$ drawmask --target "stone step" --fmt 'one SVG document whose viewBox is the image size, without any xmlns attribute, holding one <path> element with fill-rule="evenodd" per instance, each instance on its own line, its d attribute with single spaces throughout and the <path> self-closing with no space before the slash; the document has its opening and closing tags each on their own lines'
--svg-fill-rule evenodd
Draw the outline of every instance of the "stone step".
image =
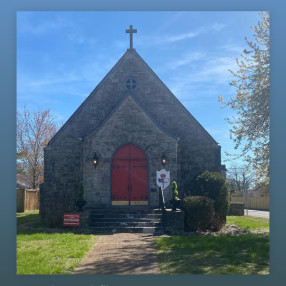
<svg viewBox="0 0 286 286">
<path fill-rule="evenodd" d="M 158 222 L 162 221 L 162 218 L 160 217 L 149 218 L 141 217 L 134 218 L 128 217 L 121 218 L 107 217 L 99 218 L 89 217 L 89 222 L 96 222 L 100 221 L 105 222 L 126 222 L 124 221 L 133 222 Z"/>
<path fill-rule="evenodd" d="M 154 219 L 160 219 L 162 218 L 162 214 L 91 214 L 90 213 L 89 218 L 94 219 L 132 219 L 149 219 L 153 220 Z"/>
<path fill-rule="evenodd" d="M 149 222 L 151 221 L 145 222 L 140 222 L 136 221 L 132 222 L 128 221 L 114 222 L 109 222 L 100 221 L 96 222 L 89 222 L 89 226 L 92 227 L 92 226 L 105 227 L 158 227 L 163 225 L 162 222 Z"/>
<path fill-rule="evenodd" d="M 89 213 L 94 215 L 95 214 L 161 214 L 161 210 L 159 209 L 145 209 L 127 208 L 99 208 L 97 209 L 86 209 L 90 212 Z"/>
<path fill-rule="evenodd" d="M 113 207 L 109 208 L 95 208 L 87 209 L 88 213 L 88 221 L 89 229 L 96 232 L 113 232 L 148 232 L 153 233 L 158 232 L 163 233 L 162 216 L 161 209 L 155 209 L 143 207 Z"/>
<path fill-rule="evenodd" d="M 163 227 L 89 227 L 89 230 L 93 232 L 94 233 L 100 234 L 101 233 L 144 233 L 163 234 L 164 232 Z"/>
</svg>

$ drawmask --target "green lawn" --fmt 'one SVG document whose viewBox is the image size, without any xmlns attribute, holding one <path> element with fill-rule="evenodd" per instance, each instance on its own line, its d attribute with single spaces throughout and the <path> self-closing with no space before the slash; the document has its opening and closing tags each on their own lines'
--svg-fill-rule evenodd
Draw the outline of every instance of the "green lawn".
<svg viewBox="0 0 286 286">
<path fill-rule="evenodd" d="M 17 274 L 70 274 L 73 270 L 87 253 L 94 245 L 98 237 L 94 235 L 76 233 L 66 229 L 51 229 L 45 228 L 41 225 L 39 226 L 39 214 L 28 212 L 26 213 L 17 214 L 18 229 L 17 240 Z M 30 223 L 28 228 L 20 228 L 27 222 L 31 222 L 34 221 L 34 225 Z"/>
<path fill-rule="evenodd" d="M 269 219 L 246 216 L 240 217 L 230 216 L 227 219 L 227 224 L 234 224 L 248 230 L 248 233 L 237 236 L 221 235 L 217 236 L 187 235 L 181 236 L 161 237 L 155 238 L 155 244 L 157 251 L 159 265 L 161 274 L 269 274 L 269 233 L 267 232 L 262 234 L 250 233 L 254 231 L 265 231 L 269 230 Z M 97 236 L 86 234 L 80 234 L 64 228 L 57 229 L 46 228 L 40 222 L 38 212 L 17 213 L 18 234 L 17 235 L 17 274 L 70 274 L 96 242 Z"/>
<path fill-rule="evenodd" d="M 260 234 L 251 233 L 251 231 L 259 231 L 263 230 L 267 231 L 269 228 L 269 220 L 247 216 L 241 217 L 233 217 L 231 216 L 227 218 L 227 224 L 234 224 L 248 230 L 248 233 L 237 236 L 223 235 L 214 236 L 190 235 L 165 237 L 155 238 L 155 244 L 157 251 L 159 266 L 161 274 L 269 274 L 269 233 L 267 232 Z"/>
<path fill-rule="evenodd" d="M 264 218 L 251 216 L 227 216 L 227 224 L 234 224 L 242 228 L 246 229 L 250 231 L 269 231 L 269 220 L 268 218 Z"/>
<path fill-rule="evenodd" d="M 17 223 L 18 225 L 22 224 L 27 223 L 38 221 L 39 221 L 39 212 L 38 210 L 36 211 L 30 211 L 19 213 L 17 213 Z"/>
</svg>

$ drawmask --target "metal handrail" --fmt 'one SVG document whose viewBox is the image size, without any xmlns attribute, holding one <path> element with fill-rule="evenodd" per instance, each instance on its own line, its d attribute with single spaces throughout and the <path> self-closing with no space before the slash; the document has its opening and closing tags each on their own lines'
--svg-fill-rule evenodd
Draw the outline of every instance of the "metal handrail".
<svg viewBox="0 0 286 286">
<path fill-rule="evenodd" d="M 166 218 L 165 218 L 166 216 L 165 215 L 166 209 L 165 204 L 165 200 L 164 196 L 163 189 L 162 187 L 159 187 L 159 205 L 161 208 L 163 220 L 163 228 L 165 233 L 165 222 Z"/>
</svg>

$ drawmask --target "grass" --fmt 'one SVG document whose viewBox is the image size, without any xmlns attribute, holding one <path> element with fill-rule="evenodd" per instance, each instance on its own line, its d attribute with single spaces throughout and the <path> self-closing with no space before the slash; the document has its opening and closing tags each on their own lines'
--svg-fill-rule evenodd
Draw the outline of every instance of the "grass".
<svg viewBox="0 0 286 286">
<path fill-rule="evenodd" d="M 227 224 L 234 224 L 248 230 L 249 233 L 238 236 L 220 235 L 222 236 L 187 236 L 159 237 L 155 239 L 155 244 L 157 251 L 159 266 L 161 274 L 269 274 L 269 232 L 259 234 L 250 232 L 255 231 L 265 231 L 269 230 L 269 219 L 246 216 L 241 217 L 229 216 L 227 219 Z M 97 240 L 97 236 L 77 233 L 72 232 L 66 229 L 52 229 L 44 228 L 40 222 L 38 212 L 32 211 L 33 212 L 17 213 L 18 232 L 17 237 L 17 274 L 70 274 L 80 262 Z M 28 228 L 22 227 L 28 224 Z"/>
<path fill-rule="evenodd" d="M 39 229 L 39 217 L 38 213 L 25 212 L 27 213 L 17 215 L 18 228 L 17 241 L 17 274 L 69 274 L 72 272 L 95 243 L 98 237 L 90 234 L 75 233 L 63 228 L 57 229 L 46 229 L 41 226 Z M 29 224 L 29 229 L 21 228 L 22 225 L 27 222 L 34 222 L 34 224 Z"/>
<path fill-rule="evenodd" d="M 184 236 L 162 237 L 156 239 L 155 243 L 157 251 L 159 266 L 161 274 L 269 274 L 269 234 L 245 234 L 238 236 Z"/>
<path fill-rule="evenodd" d="M 17 224 L 19 225 L 21 224 L 39 221 L 39 212 L 38 210 L 36 211 L 30 211 L 19 213 L 17 213 Z"/>
<path fill-rule="evenodd" d="M 267 232 L 258 234 L 251 231 L 265 231 L 269 230 L 269 219 L 246 216 L 240 217 L 231 216 L 227 218 L 227 224 L 234 224 L 248 230 L 248 233 L 237 236 L 224 235 L 212 236 L 195 235 L 191 236 L 186 235 L 182 236 L 161 237 L 155 239 L 155 244 L 157 251 L 159 266 L 161 274 L 269 274 L 269 233 Z"/>
<path fill-rule="evenodd" d="M 264 218 L 251 216 L 227 216 L 227 224 L 234 224 L 242 228 L 246 229 L 250 231 L 269 231 L 269 220 L 268 218 Z"/>
</svg>

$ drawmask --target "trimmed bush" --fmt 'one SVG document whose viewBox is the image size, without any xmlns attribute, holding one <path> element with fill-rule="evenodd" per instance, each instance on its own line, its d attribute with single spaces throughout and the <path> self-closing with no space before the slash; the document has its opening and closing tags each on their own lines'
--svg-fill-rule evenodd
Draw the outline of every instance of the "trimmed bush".
<svg viewBox="0 0 286 286">
<path fill-rule="evenodd" d="M 83 185 L 84 184 L 80 183 L 79 189 L 76 196 L 76 201 L 83 201 L 84 199 L 84 192 Z"/>
<path fill-rule="evenodd" d="M 185 230 L 188 231 L 205 231 L 211 227 L 214 214 L 214 202 L 212 199 L 202 196 L 191 196 L 184 198 L 183 203 L 185 214 Z"/>
<path fill-rule="evenodd" d="M 226 220 L 226 215 L 228 211 L 230 203 L 230 188 L 228 183 L 224 176 L 219 173 L 206 171 L 197 177 L 196 181 L 195 186 L 194 194 L 200 196 L 205 196 L 210 198 L 214 200 L 214 206 L 215 214 L 213 220 L 213 228 L 218 231 L 224 224 Z"/>
<path fill-rule="evenodd" d="M 177 184 L 174 180 L 172 183 L 172 200 L 178 200 L 179 199 L 178 196 Z"/>
</svg>

